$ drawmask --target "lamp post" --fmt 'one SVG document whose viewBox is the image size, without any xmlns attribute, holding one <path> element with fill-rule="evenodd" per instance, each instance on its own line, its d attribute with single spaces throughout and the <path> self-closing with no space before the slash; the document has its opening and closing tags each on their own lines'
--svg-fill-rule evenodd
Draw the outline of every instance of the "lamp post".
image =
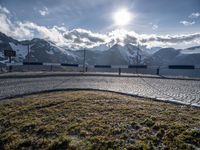
<svg viewBox="0 0 200 150">
<path fill-rule="evenodd" d="M 138 43 L 137 52 L 136 61 L 136 65 L 140 64 L 139 63 L 139 41 Z M 138 73 L 138 70 L 136 66 L 136 73 Z"/>
<path fill-rule="evenodd" d="M 136 62 L 137 66 L 139 63 L 139 52 L 140 48 L 139 47 L 139 42 L 138 44 L 137 53 Z"/>
<path fill-rule="evenodd" d="M 29 56 L 30 52 L 30 47 L 28 42 L 27 46 L 28 52 L 27 56 L 28 66 L 28 72 L 30 68 L 29 64 L 30 60 L 30 54 Z"/>
<path fill-rule="evenodd" d="M 85 74 L 85 65 L 86 61 L 85 63 L 86 59 L 86 49 L 84 47 L 84 51 L 82 52 L 84 52 L 83 65 L 83 71 Z"/>
</svg>

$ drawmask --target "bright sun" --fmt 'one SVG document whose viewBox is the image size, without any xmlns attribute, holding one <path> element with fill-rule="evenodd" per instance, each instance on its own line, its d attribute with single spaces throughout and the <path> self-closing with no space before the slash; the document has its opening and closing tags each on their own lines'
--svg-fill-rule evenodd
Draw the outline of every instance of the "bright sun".
<svg viewBox="0 0 200 150">
<path fill-rule="evenodd" d="M 128 9 L 120 9 L 122 10 L 118 10 L 118 11 L 114 13 L 113 18 L 115 22 L 116 25 L 119 26 L 124 26 L 129 24 L 132 18 L 132 17 L 131 13 L 126 10 Z"/>
</svg>

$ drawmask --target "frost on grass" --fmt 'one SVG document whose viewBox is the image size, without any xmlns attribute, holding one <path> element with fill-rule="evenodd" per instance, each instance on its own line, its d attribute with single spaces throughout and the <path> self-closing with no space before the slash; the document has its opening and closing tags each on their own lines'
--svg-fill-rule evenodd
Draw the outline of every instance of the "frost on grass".
<svg viewBox="0 0 200 150">
<path fill-rule="evenodd" d="M 129 97 L 116 94 L 101 92 L 75 91 L 77 92 L 60 92 L 23 97 L 8 101 L 2 101 L 0 104 L 0 149 L 87 149 L 170 149 L 196 149 L 200 148 L 200 110 L 183 106 L 179 106 L 135 97 Z"/>
</svg>

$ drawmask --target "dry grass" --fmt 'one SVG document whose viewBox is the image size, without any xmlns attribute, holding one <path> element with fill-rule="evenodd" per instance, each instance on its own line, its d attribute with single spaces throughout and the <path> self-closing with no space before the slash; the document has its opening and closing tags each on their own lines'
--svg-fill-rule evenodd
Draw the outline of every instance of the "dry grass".
<svg viewBox="0 0 200 150">
<path fill-rule="evenodd" d="M 169 149 L 195 149 L 200 148 L 200 110 L 192 108 L 147 100 L 141 98 L 124 96 L 116 94 L 101 92 L 75 91 L 77 92 L 57 92 L 45 94 L 41 94 L 19 98 L 9 101 L 4 101 L 0 103 L 0 149 L 85 149 Z"/>
</svg>

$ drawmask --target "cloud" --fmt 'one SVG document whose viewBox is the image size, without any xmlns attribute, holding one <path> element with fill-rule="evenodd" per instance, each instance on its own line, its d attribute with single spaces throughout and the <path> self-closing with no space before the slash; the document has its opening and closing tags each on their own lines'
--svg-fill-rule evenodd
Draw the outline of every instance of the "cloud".
<svg viewBox="0 0 200 150">
<path fill-rule="evenodd" d="M 85 39 L 91 42 L 91 43 L 104 42 L 105 36 L 101 34 L 95 33 L 93 33 L 90 31 L 82 29 L 75 29 L 70 31 L 66 33 L 65 32 L 65 37 L 67 38 L 71 37 L 69 38 L 74 39 L 80 38 L 81 39 Z"/>
<path fill-rule="evenodd" d="M 41 16 L 45 16 L 49 14 L 49 12 L 48 8 L 44 7 L 41 11 L 40 9 L 39 12 Z"/>
<path fill-rule="evenodd" d="M 106 43 L 107 36 L 102 34 L 96 33 L 94 33 L 90 31 L 82 29 L 73 29 L 73 30 L 65 32 L 64 35 L 65 38 L 68 42 L 71 48 L 75 48 L 76 49 L 85 47 L 90 48 L 97 46 L 101 44 Z"/>
<path fill-rule="evenodd" d="M 0 5 L 0 13 L 3 13 L 10 14 L 10 12 L 7 8 L 3 7 Z"/>
<path fill-rule="evenodd" d="M 169 43 L 174 44 L 186 42 L 190 42 L 194 40 L 198 40 L 196 39 L 200 40 L 200 33 L 196 33 L 194 34 L 178 35 L 171 36 L 169 35 L 164 36 L 148 35 L 142 35 L 140 39 L 140 40 L 142 43 L 155 42 Z"/>
<path fill-rule="evenodd" d="M 150 23 L 148 24 L 150 24 L 152 29 L 155 30 L 157 30 L 159 26 L 157 24 L 153 24 L 152 22 Z"/>
<path fill-rule="evenodd" d="M 63 45 L 64 43 L 64 38 L 62 32 L 66 32 L 66 28 L 62 27 L 54 26 L 52 28 L 48 28 L 44 26 L 40 26 L 34 23 L 30 22 L 27 22 L 23 23 L 21 22 L 18 24 L 20 28 L 26 29 L 30 31 L 36 35 L 37 35 L 37 37 L 52 41 L 58 44 L 59 45 Z"/>
<path fill-rule="evenodd" d="M 48 28 L 44 26 L 40 26 L 32 22 L 22 22 L 18 21 L 16 22 L 12 22 L 9 16 L 5 13 L 0 13 L 0 23 L 1 21 L 0 32 L 6 33 L 5 34 L 7 35 L 17 39 L 18 40 L 22 40 L 36 38 L 34 37 L 40 38 L 44 38 L 44 39 L 52 41 L 58 44 L 59 45 L 63 45 L 65 39 L 62 33 L 67 31 L 65 27 L 63 27 L 53 26 L 52 28 Z"/>
<path fill-rule="evenodd" d="M 153 30 L 157 30 L 158 29 L 158 25 L 154 24 L 152 27 Z"/>
<path fill-rule="evenodd" d="M 200 13 L 198 12 L 194 13 L 193 13 L 188 17 L 191 18 L 196 18 L 200 17 Z"/>
<path fill-rule="evenodd" d="M 34 36 L 32 32 L 31 34 L 31 31 L 18 25 L 19 23 L 20 22 L 16 22 L 15 24 L 11 22 L 10 18 L 5 11 L 4 13 L 0 13 L 0 20 L 1 24 L 0 27 L 0 31 L 8 35 L 9 36 L 11 36 L 18 39 L 23 39 L 32 38 Z"/>
<path fill-rule="evenodd" d="M 109 47 L 117 43 L 125 45 L 126 44 L 133 44 L 137 45 L 138 43 L 145 46 L 150 47 L 169 47 L 167 46 L 178 47 L 182 46 L 188 47 L 188 44 L 194 46 L 200 44 L 200 33 L 187 34 L 173 35 L 167 35 L 145 34 L 139 34 L 133 31 L 121 30 L 115 30 L 104 34 L 98 33 L 83 29 L 77 29 L 69 30 L 63 26 L 54 26 L 50 28 L 43 26 L 37 24 L 29 21 L 22 22 L 20 21 L 11 21 L 11 17 L 5 7 L 0 13 L 0 21 L 1 23 L 0 28 L 0 32 L 2 32 L 9 36 L 10 36 L 18 40 L 30 39 L 35 38 L 40 38 L 48 40 L 53 42 L 57 45 L 70 49 L 75 50 L 86 48 L 91 48 L 99 46 L 103 44 Z"/>
<path fill-rule="evenodd" d="M 181 21 L 179 22 L 185 26 L 190 26 L 195 24 L 195 21 L 190 22 L 188 21 Z"/>
</svg>

